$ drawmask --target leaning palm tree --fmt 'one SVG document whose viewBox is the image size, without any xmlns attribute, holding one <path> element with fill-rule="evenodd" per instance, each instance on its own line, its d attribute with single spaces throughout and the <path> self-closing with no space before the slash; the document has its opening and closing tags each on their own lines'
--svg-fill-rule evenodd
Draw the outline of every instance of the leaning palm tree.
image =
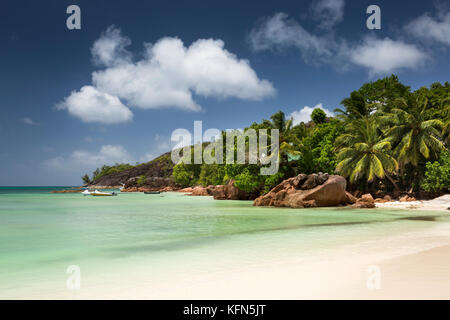
<svg viewBox="0 0 450 320">
<path fill-rule="evenodd" d="M 270 122 L 270 128 L 279 130 L 279 153 L 280 157 L 283 162 L 288 162 L 288 157 L 294 155 L 298 155 L 299 153 L 298 149 L 300 145 L 300 140 L 292 131 L 293 118 L 286 120 L 284 112 L 280 111 L 271 116 L 271 121 L 266 122 L 269 124 Z"/>
<path fill-rule="evenodd" d="M 271 116 L 271 121 L 267 120 L 263 120 L 262 126 L 268 129 L 278 129 L 279 133 L 279 148 L 278 153 L 275 154 L 271 151 L 274 150 L 274 142 L 269 143 L 265 149 L 267 150 L 266 154 L 268 159 L 275 156 L 278 157 L 278 162 L 282 164 L 287 165 L 291 170 L 289 162 L 291 157 L 299 156 L 300 152 L 297 150 L 301 147 L 301 142 L 299 138 L 292 129 L 293 125 L 293 119 L 286 120 L 284 112 L 280 111 Z"/>
<path fill-rule="evenodd" d="M 383 138 L 374 119 L 361 119 L 352 121 L 347 127 L 347 131 L 336 139 L 336 150 L 338 151 L 337 158 L 339 162 L 336 168 L 336 172 L 349 179 L 352 184 L 362 179 L 366 181 L 366 189 L 369 182 L 371 182 L 377 177 L 381 179 L 386 176 L 393 184 L 397 190 L 398 186 L 389 174 L 395 172 L 398 168 L 397 162 L 390 154 L 391 143 Z"/>
<path fill-rule="evenodd" d="M 432 156 L 436 159 L 439 157 L 440 152 L 444 149 L 444 145 L 441 139 L 442 128 L 444 125 L 442 121 L 438 119 L 427 119 L 428 98 L 419 96 L 409 102 L 403 98 L 397 100 L 399 108 L 393 108 L 390 114 L 385 115 L 385 118 L 389 119 L 391 126 L 385 131 L 385 135 L 390 142 L 395 146 L 394 153 L 402 167 L 410 162 L 415 168 L 421 158 L 428 159 Z"/>
</svg>

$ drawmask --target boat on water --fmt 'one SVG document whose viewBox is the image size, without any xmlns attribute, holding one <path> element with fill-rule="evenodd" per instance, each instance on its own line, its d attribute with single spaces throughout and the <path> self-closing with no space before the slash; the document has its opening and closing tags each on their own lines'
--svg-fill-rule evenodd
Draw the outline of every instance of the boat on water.
<svg viewBox="0 0 450 320">
<path fill-rule="evenodd" d="M 80 193 L 83 194 L 84 196 L 91 195 L 91 192 L 87 189 L 82 192 Z"/>
<path fill-rule="evenodd" d="M 160 191 L 145 191 L 144 194 L 160 194 Z"/>
<path fill-rule="evenodd" d="M 120 184 L 123 185 L 119 188 L 120 192 L 122 192 L 125 187 L 125 184 L 124 183 Z"/>
<path fill-rule="evenodd" d="M 95 196 L 117 196 L 117 193 L 114 192 L 110 193 L 105 192 L 101 192 L 97 190 L 94 190 L 96 191 L 90 193 L 90 195 Z"/>
</svg>

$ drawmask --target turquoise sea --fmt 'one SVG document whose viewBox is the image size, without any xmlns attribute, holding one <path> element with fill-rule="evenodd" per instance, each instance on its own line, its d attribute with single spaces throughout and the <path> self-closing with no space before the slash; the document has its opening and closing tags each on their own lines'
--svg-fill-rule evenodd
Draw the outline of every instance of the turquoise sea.
<svg viewBox="0 0 450 320">
<path fill-rule="evenodd" d="M 80 267 L 82 291 L 97 291 L 131 290 L 135 285 L 148 286 L 178 277 L 184 278 L 201 273 L 228 271 L 248 265 L 261 264 L 314 254 L 358 241 L 368 241 L 406 232 L 426 229 L 450 220 L 444 213 L 433 212 L 378 209 L 362 210 L 339 208 L 291 209 L 253 207 L 251 201 L 220 201 L 207 197 L 191 197 L 176 193 L 165 193 L 158 195 L 146 195 L 142 193 L 121 193 L 116 197 L 92 197 L 79 194 L 53 194 L 49 192 L 65 187 L 0 187 L 0 298 L 73 298 L 67 287 L 68 267 L 74 265 Z M 84 297 L 98 297 L 93 293 Z"/>
</svg>

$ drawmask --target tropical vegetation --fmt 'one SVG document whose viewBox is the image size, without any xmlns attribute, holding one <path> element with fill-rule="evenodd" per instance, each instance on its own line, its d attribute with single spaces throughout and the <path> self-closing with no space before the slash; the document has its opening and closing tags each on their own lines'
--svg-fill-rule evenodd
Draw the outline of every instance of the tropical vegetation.
<svg viewBox="0 0 450 320">
<path fill-rule="evenodd" d="M 450 143 L 450 84 L 436 82 L 427 87 L 422 87 L 414 91 L 400 82 L 396 75 L 388 77 L 364 84 L 341 100 L 341 107 L 334 110 L 335 116 L 327 116 L 323 109 L 317 108 L 312 112 L 310 121 L 295 123 L 293 118 L 288 118 L 283 111 L 276 112 L 269 118 L 252 124 L 243 130 L 244 134 L 249 129 L 267 129 L 268 141 L 267 156 L 274 146 L 269 129 L 279 129 L 279 151 L 277 155 L 280 163 L 278 173 L 266 176 L 260 174 L 261 162 L 250 164 L 178 164 L 174 166 L 172 177 L 180 186 L 209 185 L 225 184 L 232 180 L 242 190 L 262 194 L 267 192 L 282 180 L 300 173 L 324 172 L 331 174 L 340 174 L 347 178 L 351 189 L 374 192 L 378 190 L 389 192 L 448 192 L 450 185 L 449 147 Z M 111 167 L 105 166 L 95 171 L 91 181 L 105 174 L 125 169 L 131 165 L 119 164 Z M 88 181 L 89 177 L 84 176 L 83 180 Z M 248 141 L 244 142 L 248 149 Z"/>
</svg>

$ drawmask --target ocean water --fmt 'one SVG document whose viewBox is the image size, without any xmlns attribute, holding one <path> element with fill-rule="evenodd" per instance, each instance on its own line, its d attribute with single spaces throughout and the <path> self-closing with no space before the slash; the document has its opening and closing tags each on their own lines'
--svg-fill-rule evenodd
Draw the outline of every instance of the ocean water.
<svg viewBox="0 0 450 320">
<path fill-rule="evenodd" d="M 53 194 L 49 191 L 64 187 L 41 187 L 16 188 L 0 187 L 0 298 L 73 298 L 67 285 L 69 265 L 79 267 L 82 285 L 86 297 L 101 298 L 95 292 L 130 290 L 137 284 L 141 286 L 150 286 L 177 278 L 184 279 L 193 275 L 233 270 L 247 266 L 256 265 L 326 253 L 330 249 L 358 242 L 375 240 L 397 234 L 432 228 L 438 224 L 450 221 L 445 213 L 405 210 L 329 208 L 295 209 L 252 207 L 252 201 L 218 201 L 208 197 L 191 197 L 176 193 L 165 193 L 158 195 L 146 195 L 142 193 L 121 193 L 116 197 L 92 197 L 79 194 Z"/>
</svg>

